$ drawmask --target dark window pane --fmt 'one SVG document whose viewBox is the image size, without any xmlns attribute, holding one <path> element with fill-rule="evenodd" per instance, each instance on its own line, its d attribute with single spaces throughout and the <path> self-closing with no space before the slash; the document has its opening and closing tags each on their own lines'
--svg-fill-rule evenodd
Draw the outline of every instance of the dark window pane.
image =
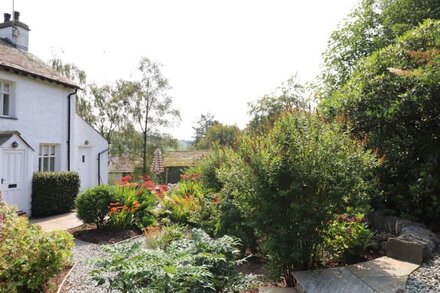
<svg viewBox="0 0 440 293">
<path fill-rule="evenodd" d="M 3 111 L 2 115 L 8 116 L 10 112 L 9 109 L 10 102 L 10 98 L 8 94 L 4 94 L 3 97 Z"/>
<path fill-rule="evenodd" d="M 44 159 L 43 157 L 43 171 L 49 171 L 49 158 L 45 157 Z"/>
<path fill-rule="evenodd" d="M 50 167 L 49 171 L 55 171 L 55 158 L 51 157 L 53 158 L 50 158 Z"/>
</svg>

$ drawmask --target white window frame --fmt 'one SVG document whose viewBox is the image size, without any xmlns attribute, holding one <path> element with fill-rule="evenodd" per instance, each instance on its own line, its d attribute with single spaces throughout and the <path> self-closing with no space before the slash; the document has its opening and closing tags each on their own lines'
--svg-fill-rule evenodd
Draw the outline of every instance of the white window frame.
<svg viewBox="0 0 440 293">
<path fill-rule="evenodd" d="M 13 87 L 13 83 L 8 81 L 0 80 L 0 117 L 14 117 L 15 112 L 14 103 Z M 8 107 L 7 114 L 4 113 L 4 107 L 5 95 L 8 95 Z"/>
<path fill-rule="evenodd" d="M 57 145 L 55 144 L 40 144 L 39 151 L 38 171 L 41 172 L 55 172 L 57 169 Z M 47 161 L 46 165 L 45 161 Z"/>
</svg>

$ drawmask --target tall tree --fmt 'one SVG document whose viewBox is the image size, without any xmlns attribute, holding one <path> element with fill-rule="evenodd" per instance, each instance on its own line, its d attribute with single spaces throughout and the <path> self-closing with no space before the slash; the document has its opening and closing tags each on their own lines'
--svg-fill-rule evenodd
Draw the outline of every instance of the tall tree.
<svg viewBox="0 0 440 293">
<path fill-rule="evenodd" d="M 205 114 L 201 114 L 200 119 L 195 123 L 197 124 L 193 127 L 194 133 L 195 131 L 194 140 L 194 145 L 196 145 L 205 137 L 207 132 L 210 127 L 219 123 L 211 113 L 207 113 Z"/>
<path fill-rule="evenodd" d="M 377 150 L 383 157 L 383 163 L 378 173 L 380 188 L 384 196 L 379 202 L 387 207 L 414 217 L 426 223 L 440 223 L 440 215 L 440 139 L 440 21 L 427 20 L 417 28 L 408 32 L 397 39 L 395 44 L 379 50 L 367 57 L 351 75 L 345 85 L 328 98 L 321 102 L 320 107 L 328 118 L 340 116 L 349 117 L 348 125 L 354 136 L 365 141 L 367 147 Z"/>
<path fill-rule="evenodd" d="M 129 122 L 128 112 L 129 112 L 129 98 L 134 95 L 135 89 L 134 91 L 135 85 L 131 82 L 119 80 L 114 83 L 115 84 L 99 86 L 95 84 L 90 85 L 90 91 L 92 98 L 94 109 L 96 113 L 95 121 L 93 123 L 98 130 L 108 141 L 112 142 L 112 134 L 116 131 L 122 131 L 120 130 L 128 131 L 132 130 L 132 127 L 126 127 Z"/>
<path fill-rule="evenodd" d="M 234 148 L 237 147 L 238 143 L 241 133 L 240 129 L 234 125 L 225 125 L 218 123 L 213 125 L 208 128 L 205 136 L 200 140 L 196 146 L 199 149 L 212 149 L 218 146 L 226 146 Z"/>
<path fill-rule="evenodd" d="M 148 139 L 150 134 L 154 132 L 160 132 L 161 129 L 169 127 L 175 123 L 180 121 L 180 112 L 172 107 L 172 98 L 166 93 L 170 88 L 168 80 L 163 75 L 160 69 L 161 65 L 151 61 L 148 58 L 142 57 L 139 66 L 140 79 L 135 84 L 136 90 L 130 101 L 130 110 L 133 120 L 141 130 L 143 137 L 143 170 L 146 174 L 148 170 L 147 156 L 148 150 Z"/>
<path fill-rule="evenodd" d="M 402 35 L 407 31 L 416 27 L 426 19 L 440 19 L 440 6 L 438 0 L 362 0 L 359 4 L 338 27 L 331 35 L 327 49 L 323 56 L 324 61 L 323 70 L 320 75 L 317 96 L 321 98 L 327 98 L 344 85 L 350 77 L 351 73 L 360 65 L 360 61 L 374 52 L 395 42 L 396 38 Z"/>
<path fill-rule="evenodd" d="M 77 97 L 76 110 L 77 114 L 83 118 L 87 123 L 94 125 L 96 117 L 93 112 L 93 107 L 92 103 L 90 99 L 89 91 L 89 87 L 87 81 L 87 76 L 85 71 L 79 68 L 73 63 L 64 63 L 60 58 L 54 58 L 49 61 L 50 66 L 59 72 L 66 77 L 73 81 L 77 83 L 81 90 L 77 92 Z"/>
<path fill-rule="evenodd" d="M 254 103 L 249 104 L 250 109 L 249 112 L 251 118 L 247 128 L 249 131 L 261 134 L 266 131 L 266 128 L 271 126 L 279 115 L 286 111 L 291 111 L 296 109 L 307 110 L 310 105 L 305 96 L 305 88 L 299 81 L 296 75 L 281 84 L 273 93 L 272 93 L 261 98 Z"/>
</svg>

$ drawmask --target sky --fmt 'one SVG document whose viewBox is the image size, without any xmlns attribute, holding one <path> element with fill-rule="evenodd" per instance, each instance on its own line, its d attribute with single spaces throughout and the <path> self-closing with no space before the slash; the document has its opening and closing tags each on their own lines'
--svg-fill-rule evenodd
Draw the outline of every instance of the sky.
<svg viewBox="0 0 440 293">
<path fill-rule="evenodd" d="M 46 61 L 54 57 L 58 57 L 85 70 L 89 81 L 101 84 L 133 77 L 140 59 L 144 56 L 163 65 L 162 71 L 172 87 L 169 93 L 173 98 L 175 107 L 180 110 L 182 118 L 180 125 L 167 131 L 175 137 L 181 139 L 191 139 L 194 134 L 193 127 L 200 115 L 209 112 L 222 123 L 235 124 L 243 128 L 249 120 L 247 104 L 273 91 L 291 76 L 297 74 L 302 82 L 313 81 L 320 69 L 321 57 L 331 33 L 356 4 L 357 0 L 178 0 L 15 0 L 15 10 L 21 13 L 20 20 L 30 26 L 29 51 Z M 12 0 L 0 0 L 0 13 L 12 11 Z"/>
</svg>

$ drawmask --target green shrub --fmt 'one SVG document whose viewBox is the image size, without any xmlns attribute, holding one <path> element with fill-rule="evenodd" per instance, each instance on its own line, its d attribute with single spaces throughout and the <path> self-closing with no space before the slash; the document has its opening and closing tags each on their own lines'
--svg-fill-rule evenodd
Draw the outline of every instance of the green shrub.
<svg viewBox="0 0 440 293">
<path fill-rule="evenodd" d="M 65 266 L 69 264 L 71 256 L 71 250 L 74 244 L 73 237 L 68 233 L 63 231 L 47 232 L 42 232 L 37 226 L 31 225 L 25 217 L 18 217 L 13 209 L 9 207 L 4 203 L 0 201 L 0 223 L 0 242 L 0 292 L 42 292 L 44 287 L 51 278 L 64 269 Z"/>
<path fill-rule="evenodd" d="M 329 262 L 336 262 L 343 261 L 346 263 L 351 263 L 358 262 L 362 253 L 364 252 L 366 248 L 372 244 L 372 236 L 375 234 L 369 230 L 362 214 L 352 215 L 343 214 L 334 218 L 327 227 L 324 234 L 324 239 L 320 253 L 321 262 L 325 264 Z"/>
<path fill-rule="evenodd" d="M 285 113 L 275 124 L 271 132 L 263 136 L 245 136 L 241 145 L 238 157 L 229 165 L 225 165 L 218 173 L 224 185 L 224 192 L 229 193 L 247 224 L 255 230 L 261 242 L 261 247 L 268 255 L 275 273 L 284 277 L 290 286 L 296 282 L 291 274 L 293 270 L 309 269 L 315 263 L 318 247 L 323 241 L 326 227 L 334 215 L 344 213 L 350 206 L 356 210 L 366 209 L 373 183 L 372 179 L 377 161 L 371 153 L 366 151 L 336 124 L 327 124 L 314 115 L 303 112 Z"/>
<path fill-rule="evenodd" d="M 100 185 L 87 190 L 83 192 L 76 198 L 75 205 L 77 212 L 78 218 L 82 220 L 85 223 L 91 224 L 95 223 L 98 229 L 102 227 L 105 223 L 105 219 L 109 212 L 111 203 L 115 202 L 115 195 L 114 188 L 106 185 Z"/>
<path fill-rule="evenodd" d="M 159 248 L 161 249 L 165 249 L 174 241 L 182 239 L 187 234 L 185 227 L 178 224 L 170 224 L 170 225 L 163 227 L 161 232 L 156 235 L 150 235 L 146 238 L 147 246 L 151 249 L 155 249 Z"/>
<path fill-rule="evenodd" d="M 171 241 L 165 248 L 150 249 L 139 243 L 118 246 L 106 247 L 109 257 L 97 261 L 96 265 L 97 269 L 92 272 L 93 278 L 101 285 L 106 284 L 111 289 L 123 292 L 133 292 L 143 290 L 147 292 L 215 292 L 238 292 L 250 286 L 256 280 L 254 276 L 244 276 L 238 272 L 237 267 L 243 260 L 239 259 L 240 252 L 236 247 L 240 244 L 228 235 L 216 240 L 210 238 L 204 231 L 195 229 L 191 231 L 190 236 Z"/>
<path fill-rule="evenodd" d="M 67 212 L 71 211 L 74 207 L 75 198 L 79 192 L 80 180 L 78 173 L 74 172 L 42 172 L 40 173 L 34 173 L 32 185 L 32 202 L 31 206 L 32 212 L 32 216 L 37 217 L 48 216 Z"/>
<path fill-rule="evenodd" d="M 210 152 L 204 159 L 199 162 L 197 166 L 190 168 L 185 171 L 184 176 L 191 178 L 195 176 L 200 176 L 200 179 L 203 184 L 205 189 L 215 192 L 220 191 L 222 187 L 222 183 L 218 180 L 217 171 L 223 164 L 227 161 L 228 157 L 233 151 L 227 148 L 220 148 L 218 147 Z"/>
<path fill-rule="evenodd" d="M 156 223 L 155 217 L 152 211 L 157 207 L 158 201 L 157 197 L 149 189 L 132 187 L 128 185 L 124 186 L 115 186 L 113 189 L 115 197 L 114 198 L 114 202 L 110 205 L 109 216 L 109 224 L 113 227 L 119 229 L 126 229 L 128 228 L 141 230 Z"/>
<path fill-rule="evenodd" d="M 357 64 L 357 68 L 344 85 L 321 103 L 320 107 L 329 119 L 340 116 L 349 117 L 346 124 L 354 136 L 361 139 L 367 138 L 366 146 L 371 149 L 376 149 L 384 161 L 377 173 L 379 178 L 379 188 L 384 196 L 376 199 L 373 203 L 375 208 L 386 208 L 395 210 L 399 216 L 405 214 L 429 225 L 437 225 L 440 221 L 440 149 L 439 145 L 440 129 L 440 52 L 440 21 L 427 20 L 416 28 L 396 39 L 394 44 L 377 51 Z M 437 6 L 439 1 L 430 1 Z M 420 4 L 427 1 L 417 1 Z"/>
</svg>

